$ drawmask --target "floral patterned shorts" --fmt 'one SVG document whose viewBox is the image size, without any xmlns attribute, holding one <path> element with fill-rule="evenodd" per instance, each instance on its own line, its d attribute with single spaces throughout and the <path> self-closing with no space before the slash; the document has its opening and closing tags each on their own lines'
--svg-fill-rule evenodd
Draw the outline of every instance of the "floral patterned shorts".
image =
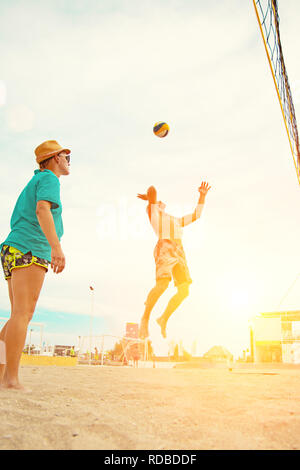
<svg viewBox="0 0 300 470">
<path fill-rule="evenodd" d="M 165 279 L 171 280 L 173 276 L 174 283 L 176 287 L 182 284 L 188 283 L 188 284 L 192 283 L 183 247 L 181 242 L 177 242 L 166 239 L 160 239 L 157 244 L 154 251 L 154 255 L 156 266 L 156 280 Z"/>
<path fill-rule="evenodd" d="M 35 264 L 44 267 L 48 272 L 48 266 L 49 262 L 45 259 L 40 258 L 32 255 L 31 251 L 24 254 L 16 248 L 10 246 L 4 245 L 1 251 L 1 261 L 4 273 L 4 275 L 6 280 L 11 278 L 11 274 L 13 269 L 26 267 Z"/>
</svg>

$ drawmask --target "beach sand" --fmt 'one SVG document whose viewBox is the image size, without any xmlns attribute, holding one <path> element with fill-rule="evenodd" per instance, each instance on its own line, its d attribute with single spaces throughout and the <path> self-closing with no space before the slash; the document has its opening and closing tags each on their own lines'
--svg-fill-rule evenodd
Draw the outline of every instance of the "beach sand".
<svg viewBox="0 0 300 470">
<path fill-rule="evenodd" d="M 22 366 L 20 372 L 22 383 L 31 389 L 30 393 L 8 390 L 0 390 L 0 449 L 25 450 L 82 450 L 98 449 L 111 450 L 166 450 L 263 449 L 278 450 L 300 449 L 300 369 L 234 368 L 231 373 L 225 366 L 220 368 L 142 368 L 103 366 L 84 366 L 66 367 L 44 366 Z"/>
</svg>

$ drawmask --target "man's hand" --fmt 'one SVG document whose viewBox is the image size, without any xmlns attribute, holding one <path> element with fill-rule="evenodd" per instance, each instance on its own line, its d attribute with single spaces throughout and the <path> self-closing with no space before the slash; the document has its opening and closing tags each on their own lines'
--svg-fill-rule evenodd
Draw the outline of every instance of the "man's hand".
<svg viewBox="0 0 300 470">
<path fill-rule="evenodd" d="M 199 205 L 204 204 L 207 193 L 211 187 L 209 185 L 207 182 L 202 182 L 200 187 L 198 189 L 200 196 L 198 202 Z"/>
<path fill-rule="evenodd" d="M 148 189 L 146 194 L 138 194 L 137 197 L 141 199 L 149 202 L 149 204 L 156 204 L 157 200 L 157 192 L 154 186 L 150 186 Z"/>
<path fill-rule="evenodd" d="M 58 273 L 62 272 L 65 267 L 65 257 L 60 245 L 51 248 L 51 269 L 52 267 L 54 273 L 58 274 Z"/>
<path fill-rule="evenodd" d="M 211 188 L 207 182 L 202 182 L 200 187 L 198 189 L 199 192 L 205 196 L 206 196 L 207 193 Z"/>
</svg>

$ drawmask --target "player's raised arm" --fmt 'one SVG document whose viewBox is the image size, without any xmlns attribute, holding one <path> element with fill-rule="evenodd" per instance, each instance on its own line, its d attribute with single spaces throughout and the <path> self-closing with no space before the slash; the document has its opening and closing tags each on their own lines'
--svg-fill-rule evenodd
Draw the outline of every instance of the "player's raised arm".
<svg viewBox="0 0 300 470">
<path fill-rule="evenodd" d="M 154 186 L 150 186 L 148 189 L 146 194 L 138 194 L 137 197 L 141 199 L 149 202 L 149 204 L 155 204 L 157 201 L 157 192 Z"/>
<path fill-rule="evenodd" d="M 199 186 L 198 190 L 200 194 L 198 202 L 196 207 L 193 213 L 192 214 L 188 214 L 184 216 L 180 219 L 180 224 L 182 227 L 186 226 L 200 218 L 204 205 L 206 196 L 208 192 L 211 188 L 207 182 L 202 182 L 200 188 Z"/>
<path fill-rule="evenodd" d="M 211 188 L 212 187 L 208 185 L 210 184 L 206 182 L 202 182 L 200 188 L 199 186 L 198 190 L 200 194 L 200 195 L 199 199 L 198 204 L 204 204 L 205 200 L 205 198 L 208 192 Z"/>
<path fill-rule="evenodd" d="M 147 211 L 150 221 L 151 219 L 151 205 L 157 203 L 157 192 L 155 187 L 154 186 L 150 186 L 148 189 L 146 194 L 138 194 L 137 197 L 143 200 L 148 201 Z"/>
</svg>

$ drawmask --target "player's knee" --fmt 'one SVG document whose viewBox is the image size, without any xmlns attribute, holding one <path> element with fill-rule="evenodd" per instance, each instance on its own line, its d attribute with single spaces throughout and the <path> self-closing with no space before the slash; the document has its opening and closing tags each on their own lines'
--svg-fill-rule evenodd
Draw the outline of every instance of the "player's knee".
<svg viewBox="0 0 300 470">
<path fill-rule="evenodd" d="M 35 311 L 37 300 L 38 299 L 33 299 L 32 302 L 29 302 L 27 308 L 27 312 L 26 312 L 28 320 L 31 321 L 33 317 Z"/>
<path fill-rule="evenodd" d="M 16 317 L 22 319 L 22 321 L 26 321 L 28 324 L 32 319 L 35 311 L 36 303 L 37 302 L 27 302 L 29 303 L 24 303 L 21 305 L 14 305 L 13 309 L 12 310 L 12 314 Z"/>
<path fill-rule="evenodd" d="M 19 309 L 20 308 L 15 307 L 12 312 L 12 318 L 18 321 L 18 322 L 22 322 L 22 324 L 28 324 L 31 320 L 32 316 L 28 309 L 23 308 Z"/>
<path fill-rule="evenodd" d="M 187 296 L 188 298 L 189 292 L 189 285 L 187 284 L 185 284 L 178 287 L 178 292 L 184 300 Z"/>
</svg>

